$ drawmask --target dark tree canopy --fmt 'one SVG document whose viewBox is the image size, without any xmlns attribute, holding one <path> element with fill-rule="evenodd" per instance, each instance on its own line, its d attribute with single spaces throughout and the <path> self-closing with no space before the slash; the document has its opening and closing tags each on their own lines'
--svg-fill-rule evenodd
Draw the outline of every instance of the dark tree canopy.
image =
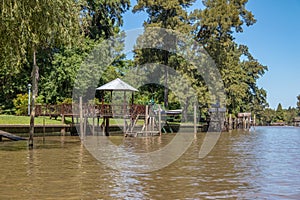
<svg viewBox="0 0 300 200">
<path fill-rule="evenodd" d="M 1 107 L 11 108 L 11 103 L 18 93 L 27 93 L 27 85 L 32 77 L 32 66 L 38 67 L 38 76 L 39 90 L 37 94 L 47 103 L 55 103 L 71 97 L 74 81 L 81 63 L 95 46 L 111 36 L 119 34 L 123 23 L 123 15 L 130 7 L 130 0 L 116 0 L 112 1 L 96 0 L 64 0 L 46 1 L 28 0 L 20 1 L 4 0 L 0 6 L 1 37 L 0 46 L 0 62 L 1 66 L 0 75 L 0 84 L 3 94 L 0 98 Z M 229 113 L 234 113 L 252 111 L 256 113 L 258 118 L 264 115 L 263 109 L 268 106 L 266 99 L 266 91 L 257 85 L 257 81 L 265 72 L 267 68 L 251 55 L 250 51 L 246 45 L 236 43 L 234 34 L 242 34 L 244 27 L 254 25 L 256 20 L 251 12 L 246 8 L 247 0 L 208 0 L 202 1 L 205 8 L 188 11 L 197 0 L 138 0 L 136 4 L 132 9 L 133 12 L 145 12 L 148 16 L 143 25 L 147 27 L 158 27 L 170 29 L 194 40 L 206 50 L 215 63 L 222 77 L 226 95 L 226 105 Z M 99 82 L 104 83 L 116 77 L 126 73 L 128 67 L 152 62 L 167 66 L 183 75 L 189 81 L 198 97 L 198 103 L 203 107 L 207 108 L 211 103 L 208 88 L 203 78 L 189 61 L 174 53 L 157 49 L 138 49 L 134 55 L 134 61 L 128 61 L 122 56 L 108 68 Z M 155 94 L 159 102 L 172 105 L 180 106 L 173 93 L 168 91 L 168 87 L 159 87 L 148 85 L 145 92 L 151 99 L 151 95 Z M 185 94 L 185 90 L 178 85 L 178 96 L 185 98 L 184 102 L 189 102 L 189 95 Z M 166 82 L 170 76 L 167 68 L 161 68 L 163 76 Z M 166 42 L 174 42 L 178 39 L 174 37 L 160 41 L 153 39 L 153 43 Z M 34 64 L 34 54 L 36 59 Z"/>
</svg>

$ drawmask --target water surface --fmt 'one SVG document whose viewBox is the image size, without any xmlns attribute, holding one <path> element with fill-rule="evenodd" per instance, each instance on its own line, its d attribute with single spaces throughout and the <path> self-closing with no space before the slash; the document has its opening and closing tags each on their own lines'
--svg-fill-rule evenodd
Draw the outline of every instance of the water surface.
<svg viewBox="0 0 300 200">
<path fill-rule="evenodd" d="M 160 170 L 147 173 L 137 173 L 130 171 L 119 172 L 111 169 L 94 158 L 81 143 L 78 137 L 46 137 L 45 142 L 40 138 L 36 138 L 34 150 L 28 150 L 25 142 L 0 142 L 0 199 L 217 199 L 300 199 L 300 128 L 288 127 L 256 127 L 255 131 L 247 132 L 241 131 L 222 134 L 217 144 L 209 155 L 203 159 L 198 158 L 199 152 L 205 133 L 198 133 L 192 144 L 182 157 L 170 165 Z M 139 152 L 147 152 L 159 149 L 171 141 L 174 136 L 173 134 L 160 137 L 144 138 L 124 138 L 120 136 L 111 136 L 111 141 L 117 145 L 124 145 L 131 146 L 132 151 Z"/>
</svg>

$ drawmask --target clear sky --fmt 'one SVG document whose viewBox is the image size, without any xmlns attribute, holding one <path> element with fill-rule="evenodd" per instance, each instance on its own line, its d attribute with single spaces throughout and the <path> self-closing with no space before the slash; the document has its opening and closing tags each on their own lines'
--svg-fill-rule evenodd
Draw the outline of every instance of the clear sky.
<svg viewBox="0 0 300 200">
<path fill-rule="evenodd" d="M 247 45 L 252 55 L 262 64 L 268 66 L 268 70 L 263 77 L 258 80 L 258 85 L 267 91 L 267 100 L 271 107 L 276 109 L 278 104 L 281 103 L 283 108 L 296 107 L 297 97 L 300 93 L 300 0 L 249 0 L 246 7 L 253 13 L 257 21 L 253 26 L 244 28 L 244 32 L 239 34 L 235 35 L 237 43 Z M 148 16 L 144 13 L 138 13 L 134 14 L 130 11 L 124 15 L 124 23 L 123 30 L 129 30 L 142 27 L 143 22 Z M 202 2 L 198 0 L 193 7 L 198 8 L 202 7 Z M 136 5 L 136 1 L 132 0 L 132 5 Z"/>
</svg>

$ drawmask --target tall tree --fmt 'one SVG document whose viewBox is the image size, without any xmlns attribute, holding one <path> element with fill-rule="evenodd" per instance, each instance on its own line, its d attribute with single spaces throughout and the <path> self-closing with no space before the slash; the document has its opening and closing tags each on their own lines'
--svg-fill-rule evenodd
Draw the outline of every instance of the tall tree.
<svg viewBox="0 0 300 200">
<path fill-rule="evenodd" d="M 123 24 L 122 14 L 130 7 L 130 0 L 117 0 L 113 1 L 93 0 L 81 0 L 80 7 L 80 27 L 86 38 L 79 44 L 70 48 L 64 47 L 55 52 L 53 56 L 52 62 L 47 68 L 41 76 L 43 88 L 42 93 L 45 97 L 45 101 L 52 103 L 63 100 L 65 98 L 69 98 L 72 96 L 72 92 L 76 76 L 81 65 L 86 59 L 87 57 L 103 40 L 120 34 L 121 38 L 120 28 Z M 108 81 L 107 77 L 111 75 L 115 75 L 118 73 L 104 73 L 103 71 L 101 81 Z M 118 59 L 119 64 L 116 68 L 122 66 L 122 59 Z M 118 64 L 115 61 L 110 68 L 111 69 Z M 118 46 L 114 48 L 119 52 Z M 84 74 L 88 76 L 89 71 Z M 53 79 L 58 82 L 54 84 Z M 106 46 L 107 50 L 111 48 Z M 106 47 L 102 47 L 104 51 Z"/>
<path fill-rule="evenodd" d="M 108 1 L 98 0 L 81 0 L 81 12 L 82 30 L 84 31 L 85 35 L 92 39 L 107 38 L 113 35 L 119 31 L 121 26 L 123 25 L 123 21 L 122 14 L 128 10 L 130 6 L 130 0 L 113 0 Z"/>
<path fill-rule="evenodd" d="M 276 111 L 270 108 L 267 108 L 263 110 L 260 123 L 262 125 L 270 125 L 271 123 L 276 121 Z"/>
<path fill-rule="evenodd" d="M 0 32 L 3 39 L 0 44 L 1 50 L 3 54 L 1 56 L 5 61 L 6 66 L 10 67 L 21 66 L 21 63 L 27 63 L 27 58 L 31 57 L 33 65 L 32 70 L 32 106 L 30 118 L 29 146 L 33 146 L 34 125 L 35 109 L 35 101 L 38 91 L 39 69 L 37 63 L 37 52 L 41 51 L 44 49 L 54 47 L 60 47 L 61 45 L 70 44 L 78 38 L 79 18 L 79 10 L 75 0 L 57 0 L 49 1 L 27 0 L 20 1 L 4 0 L 1 5 L 0 12 L 1 17 L 0 19 L 1 23 Z"/>
<path fill-rule="evenodd" d="M 129 7 L 130 0 L 107 1 L 99 0 L 79 0 L 77 5 L 80 12 L 79 18 L 80 22 L 80 30 L 88 38 L 70 49 L 68 45 L 62 45 L 53 47 L 46 47 L 40 48 L 37 52 L 36 57 L 39 68 L 39 96 L 43 96 L 43 100 L 49 103 L 54 103 L 67 97 L 71 97 L 72 85 L 76 76 L 77 71 L 81 62 L 93 47 L 92 43 L 97 42 L 116 34 L 120 31 L 120 27 L 123 23 L 122 15 Z M 7 109 L 13 108 L 12 100 L 20 93 L 27 91 L 27 84 L 31 78 L 31 66 L 33 65 L 32 54 L 25 49 L 21 56 L 23 60 L 17 63 L 18 54 L 15 48 L 13 53 L 9 53 L 10 50 L 8 44 L 13 41 L 17 41 L 17 35 L 10 35 L 3 33 L 1 35 L 0 48 L 1 46 L 0 63 L 1 67 L 0 72 L 0 87 L 2 91 L 0 98 L 0 106 Z M 2 14 L 0 19 L 2 24 L 6 25 L 4 22 L 11 20 L 9 25 L 12 26 L 15 22 Z M 7 31 L 9 27 L 0 27 L 0 31 Z M 8 1 L 4 1 L 3 8 Z M 59 83 L 54 83 L 54 81 L 59 81 Z M 16 2 L 20 4 L 23 2 Z M 4 13 L 1 9 L 0 12 Z"/>
<path fill-rule="evenodd" d="M 256 82 L 259 77 L 262 76 L 267 68 L 259 63 L 257 60 L 252 57 L 245 45 L 239 45 L 235 43 L 233 34 L 243 32 L 243 25 L 250 26 L 257 22 L 252 13 L 246 9 L 247 0 L 205 0 L 203 3 L 205 7 L 203 10 L 195 10 L 192 15 L 192 19 L 194 22 L 194 29 L 197 36 L 196 38 L 205 48 L 210 55 L 214 60 L 221 74 L 225 86 L 225 90 L 227 97 L 227 107 L 229 112 L 234 113 L 249 110 L 253 103 L 257 108 L 257 104 L 266 105 L 266 93 L 262 88 L 258 88 Z M 243 56 L 244 60 L 240 60 Z"/>
<path fill-rule="evenodd" d="M 190 7 L 196 0 L 167 0 L 169 1 L 161 0 L 153 1 L 155 0 L 138 0 L 136 5 L 133 9 L 133 13 L 137 12 L 144 11 L 148 13 L 148 18 L 143 25 L 146 27 L 158 27 L 166 29 L 171 29 L 179 32 L 180 33 L 188 33 L 191 31 L 191 27 L 188 22 L 188 14 L 186 8 Z M 168 105 L 168 96 L 169 92 L 168 83 L 168 75 L 169 77 L 168 67 L 173 67 L 170 60 L 171 54 L 169 51 L 146 49 L 145 50 L 137 51 L 136 60 L 139 64 L 150 62 L 156 62 L 160 63 L 164 65 L 164 105 L 167 109 Z M 167 42 L 169 43 L 176 42 L 176 38 L 164 38 L 159 42 Z M 173 46 L 170 43 L 169 46 Z M 157 42 L 156 40 L 152 42 Z M 170 35 L 167 36 L 170 37 Z"/>
<path fill-rule="evenodd" d="M 279 103 L 276 110 L 276 121 L 279 122 L 284 122 L 285 120 L 285 114 L 283 108 L 282 110 L 282 106 L 281 103 Z"/>
<path fill-rule="evenodd" d="M 276 110 L 276 120 L 280 122 L 286 121 L 285 120 L 285 114 L 283 109 L 281 103 L 279 103 Z"/>
</svg>

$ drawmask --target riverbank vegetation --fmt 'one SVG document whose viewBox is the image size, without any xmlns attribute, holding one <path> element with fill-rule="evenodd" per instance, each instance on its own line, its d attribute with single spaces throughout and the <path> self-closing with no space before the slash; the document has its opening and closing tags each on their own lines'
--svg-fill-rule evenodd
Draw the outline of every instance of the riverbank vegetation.
<svg viewBox="0 0 300 200">
<path fill-rule="evenodd" d="M 258 123 L 260 125 L 272 125 L 276 124 L 285 125 L 295 125 L 295 123 L 299 124 L 300 120 L 300 95 L 298 95 L 297 98 L 297 107 L 282 108 L 282 105 L 279 103 L 276 109 L 266 108 L 260 113 L 258 114 L 260 115 L 259 118 L 260 119 Z"/>
<path fill-rule="evenodd" d="M 247 0 L 213 1 L 203 0 L 203 7 L 191 10 L 196 0 L 179 1 L 175 0 L 138 0 L 135 6 L 131 6 L 129 0 L 102 1 L 98 0 L 81 0 L 77 1 L 69 0 L 41 1 L 32 0 L 22 1 L 14 1 L 4 0 L 0 7 L 0 31 L 2 38 L 0 42 L 0 86 L 2 93 L 0 97 L 0 113 L 17 114 L 18 107 L 14 103 L 20 94 L 25 95 L 28 91 L 28 83 L 32 85 L 33 102 L 48 104 L 56 104 L 72 97 L 72 93 L 79 68 L 88 55 L 96 46 L 109 37 L 124 34 L 122 28 L 124 12 L 144 12 L 148 15 L 143 26 L 148 27 L 159 27 L 173 30 L 181 33 L 194 40 L 197 44 L 202 46 L 214 61 L 221 75 L 226 96 L 225 105 L 228 113 L 250 112 L 257 113 L 257 117 L 262 117 L 268 105 L 266 99 L 266 91 L 257 85 L 257 81 L 268 69 L 252 56 L 246 44 L 239 44 L 235 41 L 234 34 L 242 34 L 244 28 L 254 25 L 256 20 L 251 11 L 246 9 Z M 165 65 L 178 71 L 189 79 L 197 94 L 199 107 L 206 114 L 212 103 L 209 97 L 208 87 L 202 76 L 197 73 L 192 65 L 181 58 L 172 53 L 155 49 L 153 50 L 146 49 L 135 51 L 132 60 L 120 52 L 123 48 L 121 44 L 117 58 L 106 68 L 98 82 L 98 87 L 118 77 L 122 77 L 131 69 L 146 63 L 156 63 Z M 157 103 L 164 104 L 166 109 L 175 109 L 181 106 L 168 88 L 149 85 L 143 87 L 142 95 L 137 93 L 136 101 L 145 103 L 152 99 Z M 22 104 L 28 98 L 24 96 Z"/>
</svg>

